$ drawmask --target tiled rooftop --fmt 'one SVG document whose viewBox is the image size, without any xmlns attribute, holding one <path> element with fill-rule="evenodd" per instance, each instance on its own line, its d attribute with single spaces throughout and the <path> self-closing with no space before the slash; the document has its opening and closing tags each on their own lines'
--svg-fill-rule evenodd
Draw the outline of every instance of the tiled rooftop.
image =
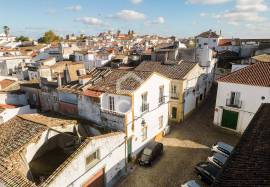
<svg viewBox="0 0 270 187">
<path fill-rule="evenodd" d="M 0 183 L 1 183 L 7 186 L 29 186 L 33 185 L 25 176 L 20 170 L 21 167 L 20 162 L 20 158 L 19 151 L 24 148 L 28 144 L 37 140 L 40 135 L 47 129 L 47 127 L 37 124 L 33 122 L 26 121 L 18 117 L 16 117 L 11 120 L 5 123 L 0 125 Z"/>
<path fill-rule="evenodd" d="M 143 82 L 152 75 L 152 72 L 136 71 L 119 70 L 113 69 L 110 74 L 102 79 L 99 80 L 92 85 L 93 86 L 88 87 L 88 89 L 96 91 L 112 93 L 117 94 L 128 94 L 137 89 L 142 83 Z"/>
<path fill-rule="evenodd" d="M 265 87 L 270 87 L 270 63 L 262 62 L 258 62 L 254 64 L 246 67 L 237 71 L 231 73 L 219 79 L 218 78 L 218 82 L 224 82 L 240 84 Z"/>
<path fill-rule="evenodd" d="M 264 54 L 262 55 L 260 55 L 252 57 L 254 59 L 257 61 L 261 62 L 265 62 L 268 63 L 266 62 L 270 63 L 270 55 Z"/>
<path fill-rule="evenodd" d="M 225 165 L 220 174 L 212 186 L 215 187 L 230 187 L 235 186 L 239 187 L 258 186 L 270 186 L 270 127 L 269 129 L 270 121 L 270 104 L 263 104 L 254 117 L 245 131 L 241 138 L 239 142 L 235 147 L 232 154 L 229 158 Z"/>
<path fill-rule="evenodd" d="M 160 62 L 148 61 L 146 61 L 142 63 L 137 67 L 134 69 L 137 71 L 143 71 L 156 72 L 161 74 L 171 79 L 183 79 L 190 71 L 192 69 L 195 67 L 196 63 L 183 61 L 177 64 L 167 65 Z"/>
</svg>

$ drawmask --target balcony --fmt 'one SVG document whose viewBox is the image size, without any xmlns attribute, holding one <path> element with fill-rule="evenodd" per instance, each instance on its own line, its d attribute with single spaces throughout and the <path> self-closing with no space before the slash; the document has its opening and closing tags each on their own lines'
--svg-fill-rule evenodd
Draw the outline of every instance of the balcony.
<svg viewBox="0 0 270 187">
<path fill-rule="evenodd" d="M 170 94 L 170 98 L 173 99 L 174 99 L 178 100 L 179 98 L 179 94 L 177 93 L 171 92 Z"/>
<path fill-rule="evenodd" d="M 142 113 L 150 111 L 149 110 L 149 104 L 143 104 L 140 109 L 140 110 Z"/>
<path fill-rule="evenodd" d="M 242 101 L 240 100 L 231 101 L 231 99 L 229 98 L 227 99 L 226 100 L 226 106 L 236 108 L 241 108 L 242 106 Z"/>
<path fill-rule="evenodd" d="M 161 96 L 163 97 L 159 97 L 159 105 L 161 105 L 165 103 L 165 96 Z"/>
<path fill-rule="evenodd" d="M 118 116 L 120 117 L 124 117 L 126 113 L 121 112 L 117 111 L 113 110 L 115 111 L 109 109 L 101 108 L 101 112 L 107 114 Z"/>
</svg>

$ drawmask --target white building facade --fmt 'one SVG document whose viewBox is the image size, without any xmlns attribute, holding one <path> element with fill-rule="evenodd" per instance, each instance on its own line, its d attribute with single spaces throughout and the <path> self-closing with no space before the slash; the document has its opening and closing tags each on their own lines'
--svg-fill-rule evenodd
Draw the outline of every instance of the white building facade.
<svg viewBox="0 0 270 187">
<path fill-rule="evenodd" d="M 249 85 L 220 82 L 218 84 L 218 88 L 216 104 L 215 111 L 214 124 L 218 125 L 222 127 L 228 128 L 240 133 L 243 133 L 244 131 L 262 103 L 270 103 L 270 88 L 268 87 L 253 86 Z"/>
</svg>

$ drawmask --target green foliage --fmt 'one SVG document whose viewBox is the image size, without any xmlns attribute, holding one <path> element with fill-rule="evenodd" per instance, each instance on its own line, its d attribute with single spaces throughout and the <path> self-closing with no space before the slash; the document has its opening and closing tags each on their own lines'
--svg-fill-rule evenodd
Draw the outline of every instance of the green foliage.
<svg viewBox="0 0 270 187">
<path fill-rule="evenodd" d="M 8 36 L 10 31 L 10 28 L 8 26 L 4 26 L 3 29 L 6 36 Z"/>
<path fill-rule="evenodd" d="M 21 42 L 30 41 L 28 37 L 22 36 L 20 36 L 16 38 L 16 42 L 21 41 Z"/>
<path fill-rule="evenodd" d="M 55 34 L 52 30 L 48 30 L 50 31 L 45 32 L 43 37 L 39 38 L 38 41 L 40 43 L 46 43 L 48 44 L 54 42 L 58 42 L 60 41 L 60 37 Z"/>
</svg>

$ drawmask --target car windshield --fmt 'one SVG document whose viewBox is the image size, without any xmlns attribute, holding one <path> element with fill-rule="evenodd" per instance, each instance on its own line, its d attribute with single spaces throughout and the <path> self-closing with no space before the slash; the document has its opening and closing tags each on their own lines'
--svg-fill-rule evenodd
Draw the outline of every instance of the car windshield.
<svg viewBox="0 0 270 187">
<path fill-rule="evenodd" d="M 144 155 L 146 155 L 150 156 L 152 152 L 152 150 L 148 148 L 145 148 L 143 152 Z"/>
<path fill-rule="evenodd" d="M 232 146 L 222 142 L 218 142 L 218 148 L 224 150 L 225 150 L 230 153 L 232 152 L 233 148 Z"/>
<path fill-rule="evenodd" d="M 214 153 L 213 160 L 222 165 L 226 162 L 227 158 L 228 157 L 223 156 L 222 154 L 216 153 L 215 155 Z"/>
</svg>

